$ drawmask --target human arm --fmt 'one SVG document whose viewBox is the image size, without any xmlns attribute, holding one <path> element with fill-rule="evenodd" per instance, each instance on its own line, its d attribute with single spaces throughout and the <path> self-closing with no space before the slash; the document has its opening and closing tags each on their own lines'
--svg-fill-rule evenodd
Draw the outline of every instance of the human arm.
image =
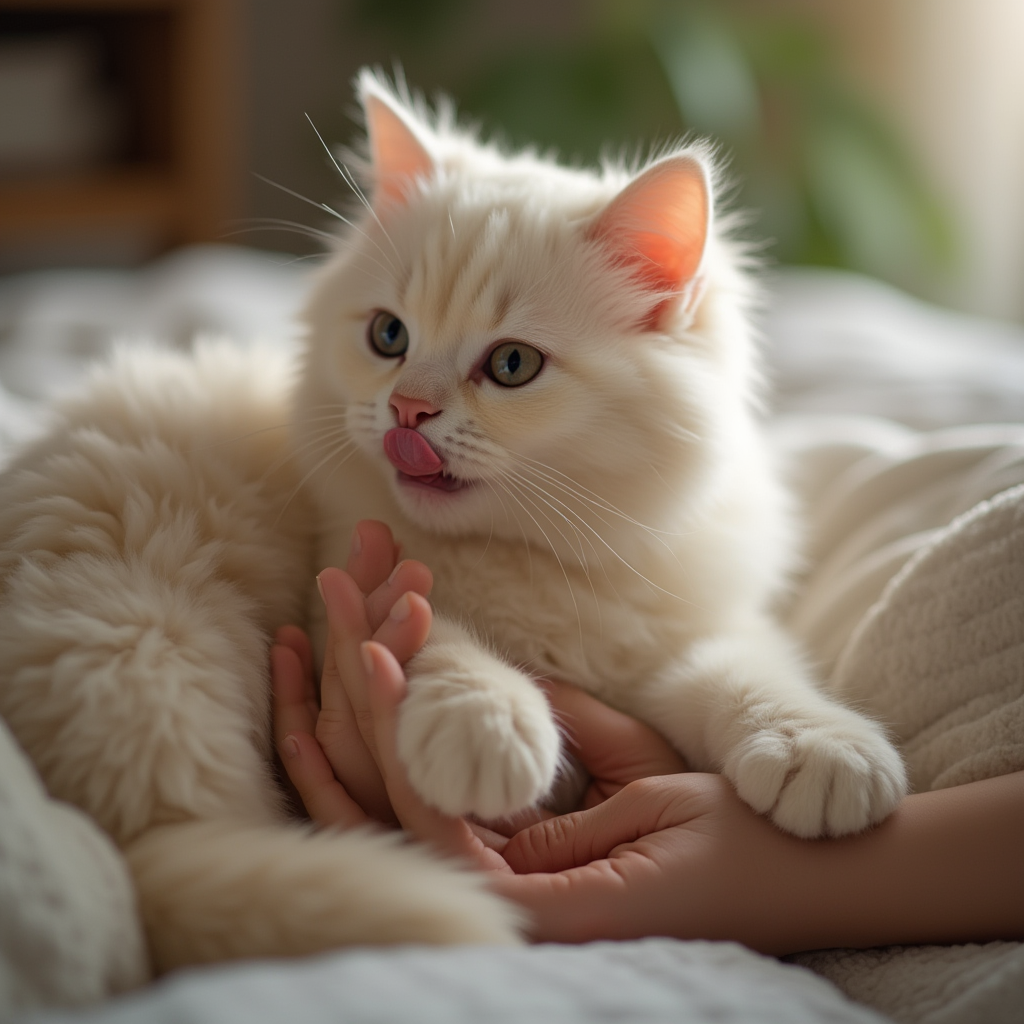
<svg viewBox="0 0 1024 1024">
<path fill-rule="evenodd" d="M 667 934 L 682 938 L 733 939 L 766 953 L 780 954 L 808 949 L 1024 938 L 1024 890 L 1019 881 L 1024 848 L 1024 772 L 906 798 L 885 823 L 861 835 L 834 840 L 801 840 L 784 833 L 749 809 L 721 776 L 692 774 L 637 782 L 596 809 L 519 833 L 502 852 L 517 876 L 495 879 L 495 888 L 531 910 L 535 937 L 554 942 Z"/>
<path fill-rule="evenodd" d="M 349 695 L 360 737 L 379 770 L 398 821 L 410 832 L 446 853 L 491 871 L 491 887 L 530 910 L 533 937 L 539 940 L 572 941 L 652 935 L 735 940 L 773 954 L 825 947 L 1024 938 L 1024 889 L 1019 882 L 1019 866 L 1024 849 L 1024 773 L 908 798 L 886 822 L 870 832 L 838 840 L 803 841 L 787 835 L 742 804 L 727 781 L 716 775 L 680 774 L 631 782 L 584 810 L 522 829 L 509 840 L 426 808 L 412 790 L 394 750 L 394 722 L 405 687 L 399 659 L 381 643 L 364 643 L 368 628 L 357 613 L 361 594 L 332 571 L 324 579 L 337 663 L 347 666 L 336 681 Z M 305 742 L 298 760 L 284 759 L 289 772 L 301 774 L 319 763 L 319 776 L 310 775 L 304 798 L 313 817 L 326 824 L 347 822 L 316 810 L 318 792 L 346 792 L 315 743 Z M 590 699 L 583 695 L 574 717 L 577 736 L 588 737 Z M 371 654 L 369 670 L 362 664 L 362 651 Z M 427 602 L 414 596 L 412 603 L 421 610 Z"/>
</svg>

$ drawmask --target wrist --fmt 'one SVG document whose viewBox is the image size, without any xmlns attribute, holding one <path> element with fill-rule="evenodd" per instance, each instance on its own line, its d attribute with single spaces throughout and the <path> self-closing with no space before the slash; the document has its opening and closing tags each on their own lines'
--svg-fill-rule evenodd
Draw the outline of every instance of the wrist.
<svg viewBox="0 0 1024 1024">
<path fill-rule="evenodd" d="M 1019 884 L 1019 867 L 1024 851 L 1024 772 L 955 788 L 909 796 L 885 822 L 869 832 L 848 838 L 803 843 L 801 853 L 786 864 L 786 874 L 798 901 L 790 944 L 795 948 L 866 947 L 892 944 L 983 941 L 1024 937 L 1024 895 Z"/>
</svg>

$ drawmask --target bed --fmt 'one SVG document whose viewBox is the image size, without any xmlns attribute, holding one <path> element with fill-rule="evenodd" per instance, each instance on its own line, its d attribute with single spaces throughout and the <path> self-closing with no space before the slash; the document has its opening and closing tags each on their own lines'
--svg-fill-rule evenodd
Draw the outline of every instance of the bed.
<svg viewBox="0 0 1024 1024">
<path fill-rule="evenodd" d="M 810 538 L 804 570 L 783 610 L 837 690 L 885 719 L 901 744 L 918 791 L 1024 769 L 1024 330 L 940 311 L 872 281 L 833 271 L 784 270 L 767 277 L 764 328 L 767 370 L 775 389 L 769 429 L 806 510 Z M 345 1022 L 606 1021 L 865 1022 L 889 1019 L 926 1024 L 1018 1021 L 1024 1018 L 1024 943 L 821 951 L 779 962 L 728 944 L 659 939 L 569 947 L 349 950 L 307 960 L 246 963 L 184 971 L 151 985 L 126 870 L 111 843 L 82 815 L 49 799 L 24 756 L 0 721 L 0 1019 L 40 1022 Z M 44 400 L 74 385 L 91 361 L 104 356 L 114 339 L 155 338 L 162 344 L 186 348 L 197 334 L 225 334 L 246 343 L 295 344 L 294 315 L 304 293 L 309 264 L 241 249 L 208 247 L 180 251 L 141 271 L 41 272 L 0 281 L 0 455 L 41 429 Z"/>
</svg>

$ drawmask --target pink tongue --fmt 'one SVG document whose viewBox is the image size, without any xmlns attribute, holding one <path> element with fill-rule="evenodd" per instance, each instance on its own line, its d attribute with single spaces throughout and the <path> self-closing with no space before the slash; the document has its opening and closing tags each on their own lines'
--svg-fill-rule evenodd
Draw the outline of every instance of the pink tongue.
<svg viewBox="0 0 1024 1024">
<path fill-rule="evenodd" d="M 390 429 L 384 436 L 383 443 L 385 453 L 393 465 L 401 471 L 411 476 L 427 476 L 439 472 L 444 463 L 423 436 L 413 429 L 399 427 Z"/>
</svg>

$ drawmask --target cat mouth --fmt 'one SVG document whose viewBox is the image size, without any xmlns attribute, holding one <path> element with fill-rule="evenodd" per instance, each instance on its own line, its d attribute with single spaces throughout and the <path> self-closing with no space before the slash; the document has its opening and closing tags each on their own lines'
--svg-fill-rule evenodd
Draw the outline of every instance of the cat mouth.
<svg viewBox="0 0 1024 1024">
<path fill-rule="evenodd" d="M 461 479 L 445 471 L 445 460 L 417 430 L 405 428 L 393 428 L 384 435 L 383 444 L 385 454 L 396 470 L 399 482 L 404 485 L 447 493 L 457 492 L 471 486 L 471 481 Z"/>
<path fill-rule="evenodd" d="M 411 475 L 398 470 L 398 479 L 400 483 L 409 486 L 450 493 L 462 490 L 472 486 L 472 482 L 455 477 L 443 471 L 427 475 Z"/>
</svg>

